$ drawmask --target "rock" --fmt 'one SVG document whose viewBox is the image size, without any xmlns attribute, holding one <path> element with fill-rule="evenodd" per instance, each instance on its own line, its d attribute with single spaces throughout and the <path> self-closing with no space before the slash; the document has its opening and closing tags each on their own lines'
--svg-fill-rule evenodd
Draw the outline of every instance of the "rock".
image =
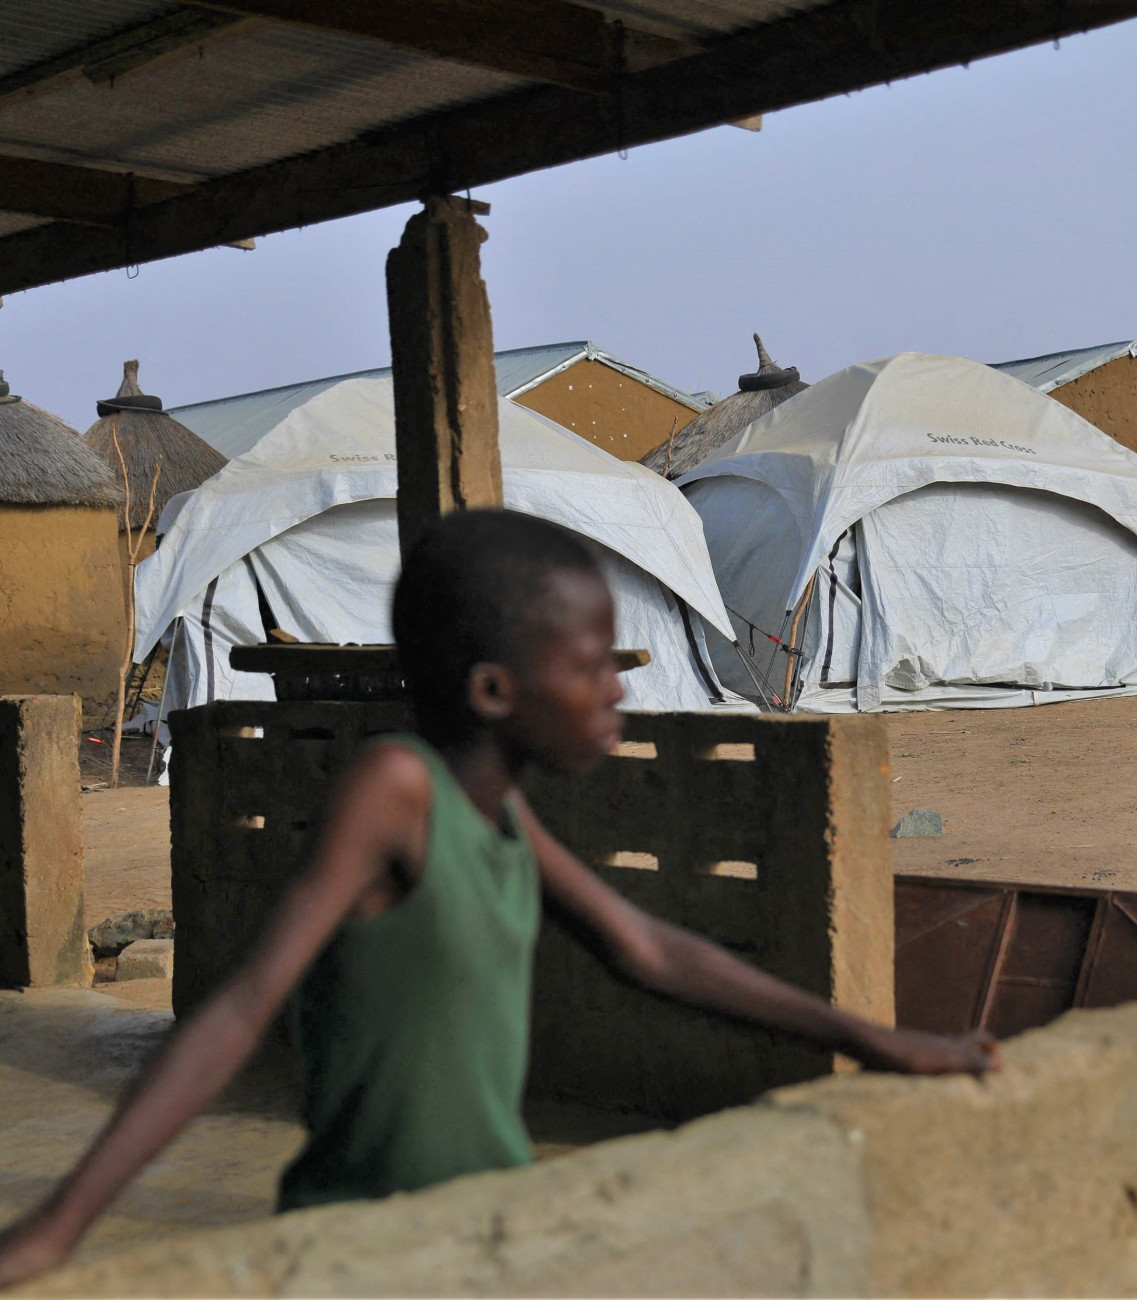
<svg viewBox="0 0 1137 1300">
<path fill-rule="evenodd" d="M 924 808 L 911 810 L 903 816 L 890 833 L 892 838 L 925 837 L 937 837 L 943 834 L 943 816 L 935 810 Z"/>
<path fill-rule="evenodd" d="M 171 909 L 139 909 L 113 915 L 89 930 L 88 936 L 97 958 L 116 956 L 128 945 L 140 940 L 172 937 L 174 930 L 173 915 Z"/>
<path fill-rule="evenodd" d="M 123 949 L 118 958 L 116 974 L 116 981 L 147 978 L 171 979 L 173 972 L 174 948 L 172 939 L 147 939 L 133 942 Z"/>
</svg>

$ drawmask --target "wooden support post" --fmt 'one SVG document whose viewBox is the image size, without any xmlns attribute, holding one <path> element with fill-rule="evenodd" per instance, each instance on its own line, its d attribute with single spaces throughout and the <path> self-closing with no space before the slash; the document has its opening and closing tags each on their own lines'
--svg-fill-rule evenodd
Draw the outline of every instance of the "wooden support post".
<svg viewBox="0 0 1137 1300">
<path fill-rule="evenodd" d="M 475 206 L 462 198 L 432 197 L 426 201 L 425 210 L 409 219 L 400 243 L 387 257 L 387 277 L 398 457 L 398 520 L 401 551 L 405 554 L 427 524 L 450 511 L 475 507 L 500 507 L 503 501 L 491 319 L 487 294 L 480 272 L 480 245 L 487 235 L 474 218 Z"/>
</svg>

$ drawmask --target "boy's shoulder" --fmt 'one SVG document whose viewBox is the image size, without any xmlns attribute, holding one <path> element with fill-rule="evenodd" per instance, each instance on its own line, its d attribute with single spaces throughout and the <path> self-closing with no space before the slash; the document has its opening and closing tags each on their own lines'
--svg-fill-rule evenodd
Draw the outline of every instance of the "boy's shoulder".
<svg viewBox="0 0 1137 1300">
<path fill-rule="evenodd" d="M 432 785 L 431 765 L 421 743 L 413 735 L 393 734 L 376 738 L 362 752 L 357 761 L 357 769 L 361 770 L 369 781 L 382 784 L 388 792 L 406 797 L 412 797 L 420 794 L 429 797 Z"/>
<path fill-rule="evenodd" d="M 373 816 L 405 824 L 425 819 L 433 799 L 434 777 L 428 757 L 414 742 L 412 737 L 394 735 L 375 739 L 359 752 L 345 774 L 345 787 L 349 800 L 353 791 L 357 800 L 371 809 Z"/>
</svg>

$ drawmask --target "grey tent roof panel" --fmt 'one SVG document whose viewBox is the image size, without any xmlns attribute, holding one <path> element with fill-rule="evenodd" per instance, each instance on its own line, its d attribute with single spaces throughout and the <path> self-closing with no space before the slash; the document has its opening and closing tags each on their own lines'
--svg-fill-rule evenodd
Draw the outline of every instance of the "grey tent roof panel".
<svg viewBox="0 0 1137 1300">
<path fill-rule="evenodd" d="M 174 408 L 169 413 L 229 459 L 242 454 L 289 413 L 327 388 L 348 378 L 387 378 L 392 371 L 386 366 L 326 377 Z M 514 399 L 583 358 L 597 360 L 636 379 L 699 412 L 710 404 L 701 396 L 697 398 L 601 350 L 589 341 L 574 341 L 496 352 L 495 361 L 498 393 Z"/>
<path fill-rule="evenodd" d="M 1024 382 L 1041 392 L 1048 393 L 1124 355 L 1137 357 L 1137 340 L 1123 340 L 1117 342 L 1000 363 L 991 363 L 992 367 Z"/>
</svg>

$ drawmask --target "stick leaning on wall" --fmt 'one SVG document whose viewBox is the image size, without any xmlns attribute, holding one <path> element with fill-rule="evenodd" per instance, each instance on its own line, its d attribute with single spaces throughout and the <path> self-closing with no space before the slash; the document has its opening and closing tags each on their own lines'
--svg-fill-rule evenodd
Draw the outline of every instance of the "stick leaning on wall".
<svg viewBox="0 0 1137 1300">
<path fill-rule="evenodd" d="M 156 463 L 150 489 L 147 513 L 135 540 L 130 526 L 131 500 L 129 476 L 117 434 L 117 418 L 112 428 L 112 439 L 121 469 L 125 495 L 124 510 L 124 523 L 127 546 L 126 642 L 119 670 L 112 755 L 111 788 L 118 787 L 127 680 L 133 660 L 135 623 L 134 575 L 145 535 L 153 519 L 156 491 L 162 468 L 161 457 Z"/>
</svg>

